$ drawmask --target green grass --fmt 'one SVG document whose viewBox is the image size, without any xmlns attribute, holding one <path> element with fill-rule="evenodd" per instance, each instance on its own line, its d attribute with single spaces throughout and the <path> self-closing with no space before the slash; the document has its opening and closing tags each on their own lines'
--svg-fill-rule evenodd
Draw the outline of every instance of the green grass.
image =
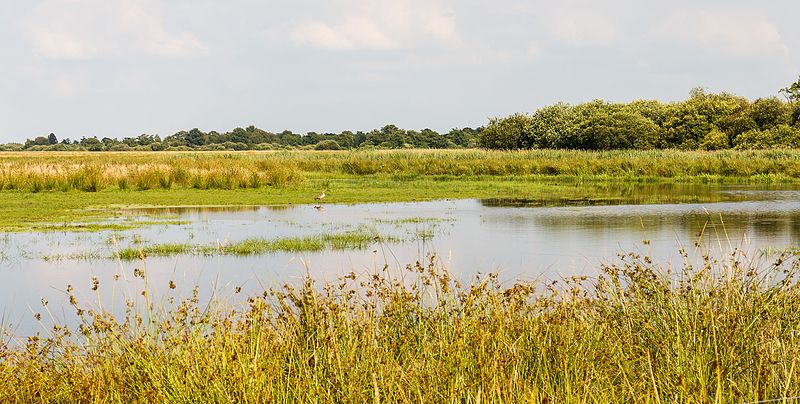
<svg viewBox="0 0 800 404">
<path fill-rule="evenodd" d="M 468 198 L 523 198 L 549 202 L 572 201 L 656 203 L 664 202 L 711 201 L 720 198 L 712 192 L 723 184 L 796 184 L 800 175 L 800 152 L 787 150 L 700 152 L 662 151 L 614 151 L 610 152 L 546 151 L 507 152 L 471 150 L 425 151 L 334 152 L 116 153 L 0 153 L 0 204 L 3 208 L 0 231 L 48 230 L 53 223 L 72 224 L 107 220 L 125 207 L 227 205 L 310 204 L 321 190 L 327 190 L 326 203 L 386 202 Z"/>
<path fill-rule="evenodd" d="M 379 223 L 384 223 L 400 225 L 413 224 L 435 224 L 456 220 L 451 218 L 425 217 L 407 217 L 409 218 L 393 219 L 373 219 L 374 222 Z"/>
<path fill-rule="evenodd" d="M 375 233 L 364 231 L 352 231 L 341 233 L 302 237 L 287 237 L 270 240 L 259 238 L 251 238 L 240 241 L 222 245 L 196 245 L 177 243 L 168 243 L 126 248 L 120 250 L 112 257 L 127 260 L 134 260 L 150 256 L 197 255 L 227 255 L 242 256 L 267 254 L 281 251 L 286 252 L 313 252 L 328 249 L 336 250 L 363 249 L 377 242 L 396 242 L 400 240 L 392 236 L 380 236 Z"/>
<path fill-rule="evenodd" d="M 349 275 L 327 285 L 315 285 L 313 279 L 255 293 L 242 305 L 230 304 L 224 299 L 201 305 L 196 291 L 186 296 L 163 285 L 173 300 L 155 297 L 145 289 L 125 298 L 127 313 L 115 316 L 95 305 L 87 306 L 70 293 L 68 309 L 78 318 L 78 327 L 56 327 L 50 335 L 10 341 L 0 349 L 0 401 L 23 402 L 57 401 L 78 402 L 219 402 L 620 402 L 752 402 L 800 395 L 800 286 L 796 277 L 799 266 L 796 259 L 781 255 L 773 262 L 753 262 L 736 252 L 719 258 L 709 257 L 702 266 L 677 268 L 671 273 L 633 253 L 602 269 L 600 278 L 575 277 L 558 283 L 501 283 L 493 273 L 462 284 L 435 262 L 414 264 L 397 274 L 388 270 Z M 136 269 L 135 276 L 146 278 L 146 272 Z"/>
</svg>

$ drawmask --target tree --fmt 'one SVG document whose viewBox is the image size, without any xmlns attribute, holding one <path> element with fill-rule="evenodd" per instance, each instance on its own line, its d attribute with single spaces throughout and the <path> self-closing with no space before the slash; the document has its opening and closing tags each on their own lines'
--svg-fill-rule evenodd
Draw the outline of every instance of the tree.
<svg viewBox="0 0 800 404">
<path fill-rule="evenodd" d="M 797 81 L 791 84 L 787 87 L 778 91 L 785 96 L 788 101 L 800 101 L 800 75 Z"/>
<path fill-rule="evenodd" d="M 773 96 L 772 98 L 758 99 L 750 105 L 748 112 L 750 116 L 757 125 L 759 129 L 764 130 L 783 124 L 788 124 L 790 120 L 790 112 L 785 103 Z"/>
<path fill-rule="evenodd" d="M 531 139 L 532 125 L 532 118 L 524 114 L 518 113 L 505 118 L 493 118 L 479 136 L 479 143 L 481 147 L 491 149 L 510 150 L 522 148 L 525 139 Z"/>
<path fill-rule="evenodd" d="M 730 144 L 728 135 L 718 129 L 714 128 L 706 135 L 699 147 L 704 150 L 720 150 L 729 148 Z"/>
<path fill-rule="evenodd" d="M 48 144 L 53 145 L 57 144 L 58 142 L 58 140 L 55 134 L 54 133 L 50 133 L 48 137 Z"/>
<path fill-rule="evenodd" d="M 746 99 L 726 93 L 714 94 L 708 94 L 701 90 L 695 89 L 690 94 L 690 98 L 682 103 L 675 104 L 669 112 L 670 117 L 664 121 L 665 147 L 679 147 L 685 149 L 694 149 L 700 143 L 711 130 L 720 125 L 725 118 L 742 111 L 749 105 Z"/>
<path fill-rule="evenodd" d="M 205 134 L 197 128 L 192 128 L 186 135 L 186 143 L 190 146 L 201 146 L 206 143 L 204 140 Z"/>
<path fill-rule="evenodd" d="M 531 117 L 531 130 L 528 138 L 522 142 L 528 147 L 537 148 L 566 148 L 575 131 L 576 117 L 573 107 L 567 104 L 561 103 L 550 106 L 547 106 L 536 111 Z"/>
</svg>

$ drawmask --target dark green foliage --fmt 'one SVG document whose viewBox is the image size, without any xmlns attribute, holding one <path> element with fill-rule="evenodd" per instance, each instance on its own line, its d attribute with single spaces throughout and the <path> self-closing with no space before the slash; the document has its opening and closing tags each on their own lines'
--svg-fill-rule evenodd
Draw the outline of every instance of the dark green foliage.
<svg viewBox="0 0 800 404">
<path fill-rule="evenodd" d="M 783 124 L 789 124 L 790 112 L 789 106 L 777 98 L 773 98 L 761 99 L 756 100 L 749 108 L 749 114 L 760 130 L 765 130 Z"/>
<path fill-rule="evenodd" d="M 531 148 L 530 140 L 532 137 L 532 124 L 533 120 L 528 115 L 520 114 L 516 114 L 509 117 L 501 119 L 497 118 L 491 120 L 479 137 L 479 143 L 481 147 L 485 148 L 501 150 L 506 150 L 527 148 Z"/>
<path fill-rule="evenodd" d="M 34 151 L 123 151 L 200 150 L 204 151 L 223 150 L 271 150 L 293 148 L 299 148 L 321 150 L 337 150 L 363 147 L 393 149 L 407 148 L 442 149 L 476 146 L 476 139 L 481 130 L 472 128 L 454 129 L 445 136 L 427 128 L 420 131 L 402 129 L 394 125 L 387 125 L 381 128 L 366 133 L 362 132 L 343 131 L 339 133 L 324 133 L 310 132 L 304 135 L 294 133 L 288 130 L 278 133 L 271 133 L 252 126 L 245 128 L 235 128 L 229 132 L 221 133 L 213 131 L 207 133 L 197 128 L 186 131 L 180 131 L 163 139 L 156 135 L 143 134 L 137 137 L 127 137 L 120 140 L 106 137 L 99 141 L 97 137 L 85 137 L 78 141 L 63 140 L 60 144 L 54 136 L 33 138 L 20 147 L 15 144 L 0 145 L 0 150 L 12 151 L 20 149 Z"/>
</svg>

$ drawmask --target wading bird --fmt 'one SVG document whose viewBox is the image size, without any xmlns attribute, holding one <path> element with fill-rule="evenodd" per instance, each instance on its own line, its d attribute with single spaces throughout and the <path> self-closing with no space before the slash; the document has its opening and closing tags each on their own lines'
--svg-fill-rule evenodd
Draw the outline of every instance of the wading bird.
<svg viewBox="0 0 800 404">
<path fill-rule="evenodd" d="M 326 195 L 324 191 L 321 194 L 315 198 L 316 201 L 320 201 L 324 198 L 325 198 Z"/>
</svg>

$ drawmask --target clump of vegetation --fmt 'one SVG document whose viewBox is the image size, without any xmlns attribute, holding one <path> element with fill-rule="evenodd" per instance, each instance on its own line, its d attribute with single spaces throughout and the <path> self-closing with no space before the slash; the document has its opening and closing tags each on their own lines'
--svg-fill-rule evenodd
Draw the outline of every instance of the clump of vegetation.
<svg viewBox="0 0 800 404">
<path fill-rule="evenodd" d="M 208 401 L 443 402 L 447 401 L 568 402 L 756 402 L 800 395 L 798 378 L 800 306 L 797 260 L 783 255 L 771 263 L 756 263 L 735 252 L 725 257 L 707 257 L 699 267 L 686 264 L 675 274 L 636 254 L 623 255 L 618 262 L 603 267 L 599 278 L 573 277 L 560 282 L 503 284 L 495 274 L 480 275 L 464 285 L 432 260 L 411 265 L 398 275 L 386 268 L 367 274 L 349 274 L 330 284 L 316 285 L 312 279 L 251 295 L 244 305 L 227 305 L 220 299 L 201 305 L 197 288 L 183 298 L 172 280 L 164 286 L 168 299 L 155 297 L 145 270 L 134 270 L 136 294 L 125 299 L 127 311 L 116 315 L 97 306 L 86 307 L 68 287 L 69 306 L 78 319 L 76 328 L 56 325 L 49 336 L 34 335 L 24 340 L 4 340 L 0 345 L 0 401 L 80 401 L 127 402 L 145 398 L 151 401 Z M 93 289 L 107 287 L 93 280 Z"/>
<path fill-rule="evenodd" d="M 317 236 L 295 237 L 287 237 L 270 240 L 259 238 L 251 238 L 236 242 L 217 245 L 195 245 L 176 243 L 167 243 L 125 248 L 118 251 L 114 256 L 124 260 L 134 260 L 150 256 L 166 256 L 194 254 L 199 255 L 230 255 L 241 256 L 266 254 L 280 251 L 291 252 L 312 252 L 327 249 L 337 250 L 358 249 L 363 249 L 377 242 L 399 242 L 399 239 L 392 236 L 381 236 L 375 233 L 366 231 L 352 231 L 344 233 L 332 234 L 327 233 Z"/>
</svg>

